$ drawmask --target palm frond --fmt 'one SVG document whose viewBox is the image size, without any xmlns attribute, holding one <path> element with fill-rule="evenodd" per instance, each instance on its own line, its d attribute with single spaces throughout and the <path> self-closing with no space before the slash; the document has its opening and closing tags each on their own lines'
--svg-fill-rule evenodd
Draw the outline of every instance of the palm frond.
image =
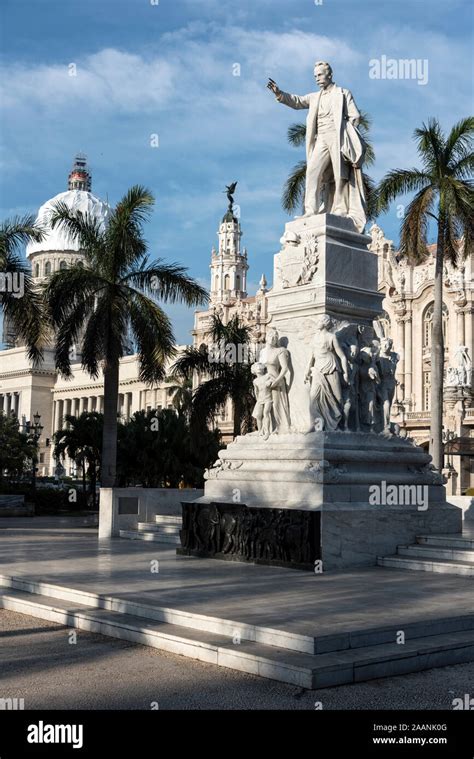
<svg viewBox="0 0 474 759">
<path fill-rule="evenodd" d="M 424 122 L 422 127 L 415 129 L 414 136 L 417 141 L 417 150 L 426 172 L 432 174 L 437 167 L 443 170 L 446 166 L 445 157 L 445 137 L 439 123 L 435 118 L 429 119 L 427 126 Z"/>
<path fill-rule="evenodd" d="M 189 306 L 194 306 L 206 303 L 209 297 L 207 291 L 194 280 L 187 275 L 187 268 L 175 263 L 163 263 L 161 258 L 150 264 L 145 257 L 139 267 L 135 267 L 121 277 L 120 282 L 139 288 L 148 294 L 152 294 L 158 299 L 168 303 L 182 302 Z"/>
<path fill-rule="evenodd" d="M 399 196 L 413 192 L 417 192 L 425 188 L 431 183 L 431 179 L 430 175 L 415 168 L 407 170 L 399 169 L 392 170 L 388 172 L 378 185 L 377 194 L 377 204 L 379 212 L 386 212 L 389 208 L 390 203 Z"/>
<path fill-rule="evenodd" d="M 289 126 L 287 136 L 288 142 L 295 147 L 299 147 L 305 144 L 306 134 L 306 124 L 300 123 L 296 123 Z"/>
<path fill-rule="evenodd" d="M 474 137 L 474 116 L 470 116 L 462 119 L 453 126 L 445 142 L 445 163 L 448 166 L 457 161 L 467 154 L 472 154 L 472 149 Z"/>
<path fill-rule="evenodd" d="M 305 190 L 306 170 L 307 166 L 306 161 L 301 161 L 293 167 L 285 183 L 282 196 L 282 205 L 285 211 L 289 214 L 293 213 L 301 207 L 303 203 Z"/>
<path fill-rule="evenodd" d="M 427 242 L 429 215 L 432 208 L 434 199 L 434 193 L 432 187 L 426 187 L 417 193 L 406 209 L 401 228 L 400 243 L 399 253 L 401 257 L 406 257 L 411 263 L 418 264 L 424 261 L 428 257 Z"/>
<path fill-rule="evenodd" d="M 142 381 L 149 383 L 160 381 L 164 378 L 166 362 L 176 354 L 175 343 L 171 323 L 169 319 L 160 306 L 143 294 L 135 291 L 128 299 L 128 312 L 133 333 L 137 344 L 140 370 L 139 375 Z"/>
</svg>

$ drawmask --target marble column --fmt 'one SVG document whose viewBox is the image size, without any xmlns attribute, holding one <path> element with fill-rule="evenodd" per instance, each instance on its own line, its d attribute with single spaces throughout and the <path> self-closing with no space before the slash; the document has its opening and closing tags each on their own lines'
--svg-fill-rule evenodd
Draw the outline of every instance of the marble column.
<svg viewBox="0 0 474 759">
<path fill-rule="evenodd" d="M 57 411 L 55 423 L 55 428 L 53 432 L 62 428 L 63 424 L 64 408 L 64 401 L 59 399 L 56 403 Z"/>
<path fill-rule="evenodd" d="M 395 350 L 399 353 L 400 359 L 397 369 L 397 377 L 398 381 L 403 388 L 399 395 L 399 400 L 402 401 L 405 399 L 405 335 L 403 318 L 398 318 L 396 321 L 397 326 L 396 337 Z"/>
<path fill-rule="evenodd" d="M 126 397 L 126 417 L 127 421 L 130 420 L 131 415 L 132 403 L 132 394 L 131 392 L 127 392 Z"/>
<path fill-rule="evenodd" d="M 470 358 L 472 363 L 474 359 L 474 332 L 473 328 L 474 312 L 474 307 L 472 303 L 469 303 L 466 309 L 464 314 L 465 318 L 464 322 L 465 332 L 465 340 L 464 344 L 467 346 L 469 358 Z"/>
<path fill-rule="evenodd" d="M 465 345 L 465 315 L 462 309 L 459 308 L 455 310 L 456 316 L 456 345 Z"/>
<path fill-rule="evenodd" d="M 405 375 L 405 400 L 410 404 L 412 397 L 412 364 L 413 360 L 412 351 L 412 319 L 411 315 L 405 318 L 405 365 L 404 369 Z"/>
</svg>

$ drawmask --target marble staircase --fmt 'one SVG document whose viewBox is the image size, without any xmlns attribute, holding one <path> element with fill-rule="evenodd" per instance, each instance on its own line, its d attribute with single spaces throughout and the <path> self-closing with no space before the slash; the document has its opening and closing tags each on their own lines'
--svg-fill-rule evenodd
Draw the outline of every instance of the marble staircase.
<svg viewBox="0 0 474 759">
<path fill-rule="evenodd" d="M 164 515 L 157 514 L 154 522 L 139 522 L 136 530 L 129 530 L 121 529 L 119 535 L 123 538 L 137 540 L 141 540 L 180 545 L 180 532 L 182 524 L 182 516 Z"/>
<path fill-rule="evenodd" d="M 207 616 L 180 609 L 154 606 L 120 596 L 107 596 L 78 589 L 17 577 L 2 575 L 0 579 L 0 608 L 34 616 L 74 628 L 118 638 L 213 664 L 310 689 L 322 688 L 419 671 L 474 660 L 474 614 L 431 619 L 401 625 L 399 620 L 391 625 L 367 629 L 350 629 L 330 635 L 318 634 L 315 620 L 315 635 L 301 634 L 287 630 L 240 623 L 229 619 Z M 397 641 L 401 626 L 406 636 L 402 646 Z"/>
<path fill-rule="evenodd" d="M 416 570 L 446 574 L 453 574 L 474 577 L 474 531 L 472 527 L 465 529 L 461 535 L 418 535 L 415 543 L 410 545 L 398 545 L 396 554 L 377 558 L 378 566 L 400 569 Z"/>
</svg>

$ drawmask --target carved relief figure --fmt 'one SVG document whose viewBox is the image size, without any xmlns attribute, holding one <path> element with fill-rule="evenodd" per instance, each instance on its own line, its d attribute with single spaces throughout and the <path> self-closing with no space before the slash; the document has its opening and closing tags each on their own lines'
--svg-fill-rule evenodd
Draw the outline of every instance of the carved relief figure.
<svg viewBox="0 0 474 759">
<path fill-rule="evenodd" d="M 252 365 L 251 370 L 256 377 L 253 384 L 256 399 L 256 403 L 252 415 L 257 420 L 257 429 L 262 436 L 267 439 L 272 431 L 272 413 L 273 399 L 271 385 L 272 387 L 272 380 L 266 372 L 264 364 L 258 362 Z"/>
<path fill-rule="evenodd" d="M 471 359 L 468 354 L 468 347 L 461 345 L 456 350 L 456 354 L 459 382 L 463 387 L 470 385 L 470 381 L 472 369 Z"/>
<path fill-rule="evenodd" d="M 313 342 L 311 356 L 305 376 L 305 382 L 310 382 L 310 408 L 312 420 L 318 428 L 321 423 L 324 430 L 337 430 L 343 417 L 343 403 L 342 380 L 349 384 L 348 362 L 336 335 L 331 330 L 333 324 L 331 318 L 326 315 L 319 320 Z"/>
<path fill-rule="evenodd" d="M 390 431 L 390 415 L 397 382 L 395 378 L 396 369 L 399 358 L 398 354 L 392 351 L 393 341 L 391 338 L 384 338 L 381 343 L 380 352 L 376 360 L 376 364 L 379 376 L 380 382 L 378 386 L 378 398 L 380 403 L 383 427 L 383 431 Z"/>
<path fill-rule="evenodd" d="M 373 351 L 371 347 L 363 347 L 359 354 L 360 359 L 359 378 L 359 410 L 361 425 L 363 430 L 372 432 L 374 427 L 375 419 L 376 386 L 379 384 L 380 380 L 374 361 Z"/>
<path fill-rule="evenodd" d="M 281 434 L 289 432 L 291 427 L 288 391 L 292 376 L 291 360 L 289 351 L 280 344 L 278 332 L 274 329 L 270 329 L 267 333 L 265 346 L 260 355 L 259 363 L 263 363 L 271 380 L 273 426 L 274 431 Z"/>
<path fill-rule="evenodd" d="M 358 358 L 359 348 L 357 344 L 351 343 L 344 346 L 347 359 L 349 382 L 343 384 L 342 389 L 343 393 L 344 427 L 346 431 L 350 429 L 356 431 L 360 431 L 359 412 L 359 369 Z"/>
</svg>

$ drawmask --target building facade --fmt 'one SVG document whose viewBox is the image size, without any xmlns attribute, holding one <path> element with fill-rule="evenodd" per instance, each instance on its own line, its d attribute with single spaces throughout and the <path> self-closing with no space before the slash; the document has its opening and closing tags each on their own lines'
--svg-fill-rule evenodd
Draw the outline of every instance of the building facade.
<svg viewBox="0 0 474 759">
<path fill-rule="evenodd" d="M 370 247 L 379 258 L 379 290 L 384 293 L 384 312 L 377 325 L 379 336 L 392 337 L 400 359 L 397 369 L 398 384 L 392 410 L 392 420 L 421 446 L 429 448 L 431 366 L 431 329 L 433 310 L 435 247 L 430 245 L 428 261 L 415 266 L 400 258 L 391 241 L 386 239 L 382 229 L 374 224 L 370 231 L 372 242 Z M 444 397 L 444 426 L 446 445 L 445 470 L 448 494 L 461 494 L 474 485 L 474 400 L 472 359 L 474 348 L 474 262 L 471 256 L 456 267 L 446 264 L 444 275 L 445 392 Z M 103 380 L 90 378 L 81 367 L 80 346 L 76 346 L 71 379 L 61 378 L 55 370 L 53 348 L 46 350 L 41 367 L 33 367 L 8 324 L 4 323 L 4 342 L 8 347 L 0 353 L 0 410 L 15 414 L 21 423 L 32 420 L 34 413 L 40 413 L 43 429 L 39 443 L 39 475 L 53 475 L 56 465 L 52 453 L 52 437 L 66 414 L 78 415 L 83 411 L 101 411 L 103 407 Z M 248 253 L 241 245 L 242 229 L 231 203 L 217 230 L 218 247 L 212 247 L 210 259 L 211 283 L 209 309 L 196 311 L 192 333 L 194 347 L 211 344 L 212 318 L 217 315 L 227 324 L 235 315 L 250 329 L 251 344 L 255 351 L 264 342 L 268 322 L 267 283 L 263 274 L 256 295 L 247 294 Z M 137 356 L 131 352 L 120 361 L 119 413 L 125 421 L 137 411 L 172 407 L 173 385 L 165 382 L 151 388 L 140 380 Z M 78 155 L 68 178 L 68 189 L 45 203 L 38 212 L 38 221 L 46 225 L 54 203 L 61 201 L 71 208 L 92 214 L 102 223 L 106 223 L 109 206 L 91 193 L 91 177 L 84 156 Z M 26 246 L 34 280 L 41 284 L 53 271 L 84 261 L 78 246 L 59 230 L 49 228 L 44 241 Z M 232 406 L 229 401 L 215 420 L 226 442 L 232 437 Z M 75 462 L 67 462 L 71 474 Z"/>
<path fill-rule="evenodd" d="M 434 296 L 434 276 L 436 245 L 429 245 L 429 258 L 420 265 L 410 265 L 407 260 L 399 257 L 391 240 L 387 240 L 380 226 L 373 225 L 370 231 L 372 238 L 371 248 L 379 256 L 379 290 L 384 293 L 384 313 L 379 326 L 380 332 L 393 338 L 395 350 L 399 353 L 400 359 L 397 369 L 397 393 L 392 409 L 392 419 L 420 445 L 427 449 L 429 443 L 431 374 L 431 338 Z M 448 262 L 444 270 L 443 323 L 445 349 L 444 426 L 445 452 L 445 471 L 448 494 L 463 494 L 467 488 L 474 487 L 474 400 L 472 362 L 474 347 L 474 262 L 472 255 L 465 260 L 459 259 L 455 268 Z"/>
</svg>

